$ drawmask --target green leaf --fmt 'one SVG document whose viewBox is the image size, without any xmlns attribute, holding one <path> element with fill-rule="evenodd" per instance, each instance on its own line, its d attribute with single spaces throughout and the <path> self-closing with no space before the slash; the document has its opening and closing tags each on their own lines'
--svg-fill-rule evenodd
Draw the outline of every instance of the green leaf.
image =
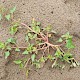
<svg viewBox="0 0 80 80">
<path fill-rule="evenodd" d="M 16 7 L 17 6 L 13 7 L 10 11 L 11 15 L 12 14 L 16 11 Z"/>
<path fill-rule="evenodd" d="M 33 34 L 29 33 L 26 35 L 26 40 L 33 39 L 35 39 L 37 36 L 37 34 Z"/>
<path fill-rule="evenodd" d="M 36 33 L 40 33 L 40 27 L 38 26 L 34 26 L 36 27 L 32 27 L 32 28 Z"/>
<path fill-rule="evenodd" d="M 30 33 L 28 33 L 28 37 L 31 39 L 33 39 L 33 35 Z"/>
<path fill-rule="evenodd" d="M 68 49 L 72 49 L 75 48 L 74 44 L 72 42 L 72 38 L 70 38 L 66 40 L 66 46 Z"/>
<path fill-rule="evenodd" d="M 48 32 L 52 30 L 52 26 L 50 25 L 49 25 L 43 29 L 47 31 L 48 31 Z"/>
<path fill-rule="evenodd" d="M 15 51 L 18 52 L 21 50 L 18 48 L 16 48 Z"/>
<path fill-rule="evenodd" d="M 20 60 L 19 60 L 12 61 L 16 64 L 21 64 L 23 62 Z"/>
<path fill-rule="evenodd" d="M 36 67 L 37 68 L 41 68 L 41 66 L 39 60 L 37 60 L 33 63 Z"/>
<path fill-rule="evenodd" d="M 20 63 L 19 67 L 20 65 L 20 68 L 22 68 L 24 67 L 23 63 Z"/>
<path fill-rule="evenodd" d="M 61 52 L 59 48 L 57 48 L 57 50 L 55 54 L 56 57 L 60 57 L 63 53 Z"/>
<path fill-rule="evenodd" d="M 12 35 L 16 33 L 18 29 L 17 30 L 17 26 L 12 26 L 10 29 L 10 34 Z"/>
<path fill-rule="evenodd" d="M 71 36 L 69 32 L 68 32 L 60 37 L 65 38 L 67 39 L 70 38 L 74 37 L 72 36 Z"/>
<path fill-rule="evenodd" d="M 44 57 L 42 57 L 38 60 L 41 62 L 45 62 L 45 61 Z"/>
<path fill-rule="evenodd" d="M 26 50 L 21 54 L 28 54 L 30 53 Z"/>
<path fill-rule="evenodd" d="M 36 55 L 34 53 L 31 57 L 32 62 L 34 62 L 36 57 Z"/>
<path fill-rule="evenodd" d="M 5 52 L 4 56 L 5 54 L 5 59 L 7 59 L 10 54 L 10 52 L 9 51 Z"/>
<path fill-rule="evenodd" d="M 71 53 L 65 53 L 63 57 L 63 60 L 69 62 L 70 64 L 69 60 L 71 60 L 73 56 Z"/>
<path fill-rule="evenodd" d="M 15 44 L 16 42 L 17 41 L 13 38 L 9 38 L 7 41 L 7 43 Z"/>
<path fill-rule="evenodd" d="M 53 56 L 49 54 L 47 58 L 51 60 L 54 60 L 55 58 Z"/>
<path fill-rule="evenodd" d="M 34 34 L 33 37 L 34 40 L 37 36 L 37 34 Z"/>
<path fill-rule="evenodd" d="M 37 51 L 36 46 L 35 48 L 34 46 L 32 51 Z"/>
<path fill-rule="evenodd" d="M 2 14 L 0 14 L 0 20 L 2 20 Z"/>
<path fill-rule="evenodd" d="M 62 42 L 63 41 L 62 38 L 58 38 L 60 39 L 56 42 Z"/>
<path fill-rule="evenodd" d="M 11 15 L 9 14 L 4 17 L 9 21 L 11 17 Z"/>
<path fill-rule="evenodd" d="M 39 22 L 37 22 L 36 25 L 39 26 L 42 24 Z"/>
<path fill-rule="evenodd" d="M 0 49 L 4 49 L 5 48 L 5 44 L 1 42 L 0 43 Z"/>
<path fill-rule="evenodd" d="M 33 44 L 29 44 L 27 48 L 28 53 L 29 52 L 32 52 L 34 47 L 33 48 Z"/>
</svg>

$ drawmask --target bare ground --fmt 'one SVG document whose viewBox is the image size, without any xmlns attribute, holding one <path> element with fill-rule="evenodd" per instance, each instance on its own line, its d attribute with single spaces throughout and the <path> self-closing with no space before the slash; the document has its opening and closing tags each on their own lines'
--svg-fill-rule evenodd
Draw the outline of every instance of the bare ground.
<svg viewBox="0 0 80 80">
<path fill-rule="evenodd" d="M 16 5 L 17 7 L 17 9 L 14 16 L 16 20 L 17 19 L 20 18 L 22 22 L 24 22 L 28 24 L 28 26 L 32 19 L 34 16 L 34 18 L 42 23 L 42 27 L 47 25 L 50 24 L 52 25 L 54 30 L 58 32 L 60 35 L 66 33 L 68 30 L 74 37 L 76 47 L 73 53 L 75 56 L 76 60 L 80 61 L 80 29 L 80 0 L 5 0 L 5 2 L 2 1 L 4 0 L 0 0 L 1 5 L 3 5 L 8 8 L 10 8 Z M 63 70 L 62 71 L 57 69 L 49 69 L 49 67 L 50 63 L 47 63 L 44 68 L 37 70 L 34 69 L 36 68 L 32 68 L 32 71 L 30 73 L 29 79 L 26 78 L 25 72 L 24 70 L 20 70 L 18 66 L 13 63 L 13 59 L 17 58 L 16 57 L 16 55 L 13 55 L 13 52 L 12 54 L 13 58 L 6 60 L 4 58 L 3 54 L 0 54 L 0 80 L 80 80 L 80 68 L 75 68 L 68 71 L 68 66 Z M 8 31 L 9 29 L 8 24 L 10 24 L 6 21 L 7 22 L 0 22 L 0 23 L 4 25 L 1 29 L 0 27 L 0 39 L 1 41 L 5 41 L 7 38 L 11 37 L 11 36 Z M 24 32 L 27 30 L 19 30 L 19 33 L 17 33 L 18 42 L 17 42 L 19 46 L 26 46 L 24 39 Z M 17 56 L 19 57 L 21 57 L 22 56 Z"/>
</svg>

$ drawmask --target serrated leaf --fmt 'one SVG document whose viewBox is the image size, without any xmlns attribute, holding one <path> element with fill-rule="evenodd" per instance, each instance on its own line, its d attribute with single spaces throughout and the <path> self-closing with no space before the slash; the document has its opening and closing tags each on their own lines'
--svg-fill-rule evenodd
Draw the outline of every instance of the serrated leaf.
<svg viewBox="0 0 80 80">
<path fill-rule="evenodd" d="M 20 49 L 18 48 L 15 49 L 16 52 L 20 52 Z"/>
<path fill-rule="evenodd" d="M 11 15 L 9 14 L 4 16 L 6 17 L 5 18 L 9 21 L 11 17 Z"/>
<path fill-rule="evenodd" d="M 0 20 L 2 20 L 2 14 L 0 14 Z"/>
<path fill-rule="evenodd" d="M 0 49 L 4 49 L 5 48 L 5 44 L 2 42 L 0 42 Z"/>
<path fill-rule="evenodd" d="M 30 53 L 26 50 L 21 54 L 28 54 Z"/>
<path fill-rule="evenodd" d="M 74 44 L 72 42 L 72 38 L 70 38 L 66 40 L 66 46 L 68 49 L 72 49 L 75 48 Z"/>
<path fill-rule="evenodd" d="M 13 7 L 10 11 L 11 15 L 12 14 L 15 12 L 16 8 L 16 7 L 17 6 Z"/>
<path fill-rule="evenodd" d="M 6 60 L 10 54 L 10 52 L 8 51 L 4 53 L 5 57 Z"/>
<path fill-rule="evenodd" d="M 21 64 L 23 62 L 20 60 L 19 60 L 12 61 L 16 64 Z"/>
<path fill-rule="evenodd" d="M 34 62 L 36 57 L 36 55 L 34 53 L 31 57 L 32 62 Z"/>
<path fill-rule="evenodd" d="M 18 29 L 17 28 L 16 26 L 12 26 L 10 29 L 10 34 L 12 35 L 16 33 Z"/>
</svg>

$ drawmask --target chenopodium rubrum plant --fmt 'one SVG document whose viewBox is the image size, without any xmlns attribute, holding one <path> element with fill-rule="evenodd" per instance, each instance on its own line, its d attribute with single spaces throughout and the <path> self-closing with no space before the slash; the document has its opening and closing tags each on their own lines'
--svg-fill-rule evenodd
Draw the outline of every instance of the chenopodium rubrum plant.
<svg viewBox="0 0 80 80">
<path fill-rule="evenodd" d="M 24 47 L 20 46 L 22 47 L 17 46 L 16 39 L 12 38 L 9 38 L 5 43 L 1 42 L 0 43 L 0 49 L 2 49 L 2 52 L 5 51 L 4 56 L 5 54 L 5 58 L 8 58 L 10 56 L 11 52 L 11 50 L 15 49 L 15 51 L 19 51 L 18 52 L 22 50 L 20 49 L 24 49 L 23 53 L 21 54 L 25 55 L 29 55 L 29 57 L 25 59 L 22 60 L 22 59 L 15 60 L 14 63 L 19 65 L 22 69 L 23 67 L 26 68 L 29 63 L 30 63 L 35 66 L 37 67 L 35 68 L 40 68 L 44 66 L 47 61 L 50 60 L 52 63 L 51 67 L 53 68 L 54 67 L 58 67 L 56 66 L 63 68 L 65 67 L 63 66 L 61 66 L 59 62 L 59 61 L 68 63 L 73 67 L 79 66 L 79 64 L 73 57 L 73 53 L 72 55 L 71 50 L 75 48 L 75 47 L 72 40 L 73 36 L 68 33 L 70 32 L 68 32 L 60 37 L 59 40 L 58 40 L 54 42 L 54 39 L 53 41 L 51 40 L 52 36 L 55 36 L 53 35 L 57 33 L 51 29 L 53 28 L 50 25 L 44 28 L 41 28 L 41 23 L 36 21 L 37 20 L 33 19 L 30 26 L 25 25 L 27 24 L 21 23 L 21 26 L 24 26 L 19 28 L 24 28 L 28 31 L 27 32 L 25 35 L 25 39 L 28 46 L 26 47 Z M 15 35 L 18 30 L 19 26 L 19 24 L 15 23 L 10 29 L 10 34 Z M 16 46 L 14 47 L 10 46 L 10 44 L 14 44 Z M 57 44 L 52 44 L 55 43 Z M 63 50 L 62 48 L 63 46 Z"/>
<path fill-rule="evenodd" d="M 25 25 L 27 24 L 21 23 L 21 25 L 26 26 L 21 28 L 26 28 L 27 30 L 27 34 L 26 32 L 25 39 L 26 41 L 28 46 L 25 48 L 26 47 L 21 47 L 25 49 L 23 53 L 21 54 L 25 55 L 29 55 L 31 56 L 27 59 L 26 59 L 24 67 L 27 67 L 28 63 L 31 62 L 31 64 L 36 66 L 36 68 L 40 68 L 43 67 L 47 60 L 50 60 L 52 63 L 52 68 L 55 67 L 59 66 L 59 67 L 63 68 L 63 66 L 60 66 L 58 62 L 59 61 L 66 62 L 68 63 L 73 67 L 79 66 L 79 64 L 73 57 L 73 53 L 72 55 L 71 50 L 75 48 L 75 47 L 72 40 L 73 36 L 68 33 L 70 32 L 68 32 L 60 37 L 58 41 L 56 41 L 57 43 L 56 45 L 51 43 L 50 40 L 55 33 L 55 31 L 53 31 L 51 26 L 50 25 L 44 28 L 41 28 L 41 23 L 36 21 L 37 20 L 33 19 L 31 25 L 29 26 Z M 20 65 L 24 63 L 25 62 L 21 60 L 17 60 L 13 62 L 17 64 L 19 64 Z M 39 57 L 37 57 L 41 52 L 42 56 L 38 58 Z M 65 50 L 62 49 L 63 45 L 65 49 Z M 51 48 L 52 50 L 53 53 L 50 52 Z"/>
</svg>

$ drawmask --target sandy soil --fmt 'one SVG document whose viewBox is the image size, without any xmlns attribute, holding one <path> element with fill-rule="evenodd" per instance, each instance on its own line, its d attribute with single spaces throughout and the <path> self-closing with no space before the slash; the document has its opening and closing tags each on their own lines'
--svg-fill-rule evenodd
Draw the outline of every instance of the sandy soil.
<svg viewBox="0 0 80 80">
<path fill-rule="evenodd" d="M 5 0 L 5 2 L 2 1 L 4 0 L 0 0 L 0 4 L 4 5 L 5 7 L 10 8 L 16 5 L 17 7 L 17 11 L 16 11 L 14 16 L 16 20 L 17 19 L 20 18 L 22 22 L 24 22 L 28 24 L 28 26 L 30 22 L 33 17 L 37 20 L 38 20 L 42 23 L 42 27 L 47 25 L 50 24 L 52 25 L 54 30 L 58 32 L 59 32 L 60 35 L 63 34 L 68 31 L 75 36 L 74 37 L 75 42 L 74 42 L 76 46 L 75 51 L 74 49 L 73 53 L 75 56 L 76 60 L 80 61 L 80 29 L 80 0 Z M 5 60 L 3 54 L 0 53 L 0 80 L 80 80 L 80 68 L 75 68 L 68 71 L 68 67 L 61 71 L 57 69 L 49 69 L 49 63 L 46 64 L 45 67 L 39 70 L 35 70 L 33 67 L 33 69 L 30 73 L 29 79 L 27 79 L 24 71 L 20 70 L 18 66 L 13 63 L 13 59 L 11 59 Z M 1 41 L 5 41 L 8 38 L 12 36 L 8 33 L 9 28 L 8 25 L 9 24 L 6 20 L 6 22 L 0 22 L 0 23 L 4 25 L 1 29 L 0 27 L 0 39 Z M 25 30 L 19 30 L 19 33 L 16 35 L 18 39 L 18 45 L 21 46 L 26 46 L 25 42 L 24 41 L 24 34 Z M 12 55 L 14 59 L 16 58 L 15 55 Z"/>
</svg>

